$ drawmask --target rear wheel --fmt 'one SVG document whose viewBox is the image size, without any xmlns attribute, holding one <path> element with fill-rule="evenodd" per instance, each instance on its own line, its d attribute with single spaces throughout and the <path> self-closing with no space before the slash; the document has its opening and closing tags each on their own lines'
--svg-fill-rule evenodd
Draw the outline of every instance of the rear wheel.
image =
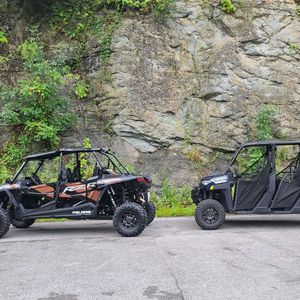
<svg viewBox="0 0 300 300">
<path fill-rule="evenodd" d="M 8 231 L 10 226 L 10 222 L 9 217 L 5 209 L 4 209 L 0 207 L 0 238 L 2 238 Z"/>
<path fill-rule="evenodd" d="M 113 219 L 113 224 L 120 235 L 127 237 L 133 237 L 139 235 L 143 231 L 147 224 L 147 215 L 146 211 L 143 207 L 136 203 L 130 202 L 123 204 L 116 209 Z"/>
<path fill-rule="evenodd" d="M 154 203 L 150 201 L 146 203 L 145 207 L 147 214 L 147 225 L 148 225 L 153 222 L 153 221 L 155 218 L 156 213 L 156 209 Z"/>
<path fill-rule="evenodd" d="M 219 202 L 213 199 L 208 199 L 200 202 L 197 206 L 195 213 L 195 218 L 196 222 L 202 229 L 207 230 L 214 230 L 219 228 L 223 223 L 225 219 L 225 210 L 222 204 Z"/>
</svg>

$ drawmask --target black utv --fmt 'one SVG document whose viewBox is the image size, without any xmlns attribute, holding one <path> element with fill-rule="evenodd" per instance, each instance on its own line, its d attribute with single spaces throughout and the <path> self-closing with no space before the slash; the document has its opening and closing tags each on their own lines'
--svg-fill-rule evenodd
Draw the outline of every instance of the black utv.
<svg viewBox="0 0 300 300">
<path fill-rule="evenodd" d="M 208 176 L 202 178 L 199 185 L 192 190 L 192 197 L 193 201 L 197 206 L 195 213 L 195 219 L 197 223 L 202 229 L 209 230 L 217 229 L 221 226 L 225 219 L 225 213 L 248 214 L 300 214 L 300 141 L 268 141 L 264 142 L 248 143 L 243 145 L 236 151 L 231 160 L 228 167 L 224 173 Z"/>
<path fill-rule="evenodd" d="M 149 200 L 149 190 L 151 186 L 151 178 L 147 176 L 132 175 L 110 150 L 105 148 L 94 148 L 90 149 L 63 149 L 55 151 L 31 155 L 25 158 L 21 167 L 13 178 L 0 186 L 0 238 L 6 234 L 11 224 L 17 228 L 27 228 L 33 224 L 36 219 L 43 218 L 92 219 L 112 219 L 114 227 L 121 235 L 129 237 L 139 235 L 148 224 L 152 222 L 155 216 L 155 207 Z"/>
</svg>

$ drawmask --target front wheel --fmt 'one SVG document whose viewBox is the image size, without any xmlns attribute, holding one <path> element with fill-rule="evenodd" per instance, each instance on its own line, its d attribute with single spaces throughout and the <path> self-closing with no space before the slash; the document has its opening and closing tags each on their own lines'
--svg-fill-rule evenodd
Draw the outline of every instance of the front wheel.
<svg viewBox="0 0 300 300">
<path fill-rule="evenodd" d="M 208 199 L 202 201 L 197 205 L 195 213 L 195 218 L 196 222 L 202 229 L 207 230 L 215 230 L 219 228 L 223 223 L 225 219 L 225 210 L 222 204 L 219 202 L 213 199 Z"/>
<path fill-rule="evenodd" d="M 117 208 L 113 217 L 113 224 L 116 229 L 118 233 L 125 237 L 133 237 L 139 235 L 143 231 L 147 224 L 147 212 L 143 207 L 136 203 L 130 202 L 123 204 Z"/>
<path fill-rule="evenodd" d="M 2 238 L 8 231 L 10 226 L 10 222 L 9 217 L 7 211 L 0 207 L 0 238 Z"/>
</svg>

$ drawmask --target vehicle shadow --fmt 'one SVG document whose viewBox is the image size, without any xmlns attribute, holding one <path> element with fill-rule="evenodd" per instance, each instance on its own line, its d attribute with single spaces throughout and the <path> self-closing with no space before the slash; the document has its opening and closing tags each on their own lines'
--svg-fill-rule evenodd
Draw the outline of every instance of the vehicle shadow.
<svg viewBox="0 0 300 300">
<path fill-rule="evenodd" d="M 231 220 L 226 220 L 224 223 L 224 228 L 241 227 L 270 227 L 275 228 L 273 227 L 280 228 L 287 228 L 300 227 L 300 220 L 287 220 L 289 219 L 284 220 L 280 219 L 281 220 L 273 220 L 275 219 L 270 220 L 248 219 L 247 220 L 239 219 L 238 220 L 230 219 Z"/>
<path fill-rule="evenodd" d="M 105 223 L 93 224 L 82 223 L 78 222 L 77 224 L 67 224 L 67 221 L 62 223 L 37 223 L 26 229 L 16 229 L 12 227 L 11 228 L 8 234 L 14 237 L 24 237 L 29 234 L 32 237 L 39 237 L 46 238 L 54 235 L 58 237 L 61 236 L 69 236 L 75 238 L 82 238 L 105 237 L 114 237 L 119 236 L 112 224 Z"/>
</svg>

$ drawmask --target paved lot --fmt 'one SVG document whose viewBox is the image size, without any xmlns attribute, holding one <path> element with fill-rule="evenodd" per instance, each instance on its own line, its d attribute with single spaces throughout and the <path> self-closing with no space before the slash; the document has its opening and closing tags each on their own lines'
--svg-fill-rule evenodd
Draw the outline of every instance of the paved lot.
<svg viewBox="0 0 300 300">
<path fill-rule="evenodd" d="M 48 300 L 107 299 L 157 299 L 161 300 L 194 299 L 300 299 L 300 215 L 298 216 L 230 216 L 222 229 L 214 232 L 203 231 L 199 229 L 192 218 L 179 218 L 157 219 L 138 238 L 122 238 L 113 229 L 110 221 L 85 221 L 60 223 L 34 224 L 29 230 L 11 229 L 8 235 L 0 241 L 0 299 L 7 300 L 28 299 L 32 300 L 39 299 Z"/>
</svg>

